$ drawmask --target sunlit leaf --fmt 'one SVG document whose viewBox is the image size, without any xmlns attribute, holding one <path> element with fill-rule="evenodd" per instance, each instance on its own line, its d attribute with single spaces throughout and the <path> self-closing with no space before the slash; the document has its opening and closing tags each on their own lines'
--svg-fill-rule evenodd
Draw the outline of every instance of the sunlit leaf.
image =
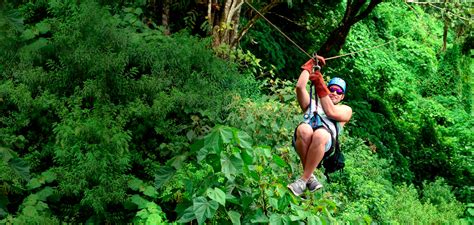
<svg viewBox="0 0 474 225">
<path fill-rule="evenodd" d="M 147 207 L 147 203 L 150 202 L 139 195 L 137 194 L 136 194 L 131 197 L 131 202 L 132 202 L 137 205 L 139 209 L 142 209 Z"/>
<path fill-rule="evenodd" d="M 207 201 L 206 197 L 201 196 L 200 197 L 194 198 L 193 201 L 193 211 L 196 216 L 197 219 L 199 224 L 203 224 L 207 217 L 208 218 L 212 218 L 214 214 L 218 208 L 218 204 L 215 200 Z"/>
<path fill-rule="evenodd" d="M 241 215 L 241 214 L 235 211 L 233 211 L 231 210 L 227 212 L 228 215 L 233 225 L 240 225 L 241 223 L 240 219 Z"/>
<path fill-rule="evenodd" d="M 151 197 L 155 197 L 159 194 L 158 193 L 154 187 L 147 185 L 149 186 L 146 186 L 143 192 L 144 195 Z"/>
<path fill-rule="evenodd" d="M 215 189 L 208 188 L 206 192 L 208 197 L 213 200 L 217 201 L 219 203 L 223 206 L 225 206 L 226 198 L 226 194 L 220 189 L 216 187 L 217 188 L 213 188 Z"/>
<path fill-rule="evenodd" d="M 271 215 L 269 220 L 269 224 L 272 225 L 283 225 L 282 216 L 278 214 L 275 213 Z"/>
<path fill-rule="evenodd" d="M 278 165 L 278 166 L 283 168 L 288 166 L 286 162 L 280 157 L 279 156 L 274 154 L 273 157 L 273 162 Z"/>
<path fill-rule="evenodd" d="M 140 181 L 142 180 L 136 178 L 132 178 L 132 179 L 128 181 L 128 187 L 135 191 L 139 190 L 143 185 L 143 181 Z"/>
<path fill-rule="evenodd" d="M 243 148 L 249 149 L 252 148 L 253 142 L 252 138 L 245 132 L 241 131 L 238 131 L 237 134 L 237 142 L 240 147 Z"/>
<path fill-rule="evenodd" d="M 221 154 L 221 163 L 222 171 L 227 178 L 232 181 L 233 181 L 236 175 L 242 172 L 242 170 L 243 162 L 239 153 L 233 153 L 230 157 L 227 153 L 223 152 Z"/>
</svg>

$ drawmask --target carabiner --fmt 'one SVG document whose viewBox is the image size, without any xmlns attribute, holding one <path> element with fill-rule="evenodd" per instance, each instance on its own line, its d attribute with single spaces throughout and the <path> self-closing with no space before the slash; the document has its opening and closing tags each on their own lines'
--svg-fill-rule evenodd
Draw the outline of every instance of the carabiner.
<svg viewBox="0 0 474 225">
<path fill-rule="evenodd" d="M 321 70 L 321 66 L 319 66 L 319 61 L 317 57 L 317 53 L 315 52 L 313 55 L 313 59 L 315 60 L 316 64 L 313 65 L 313 72 Z"/>
</svg>

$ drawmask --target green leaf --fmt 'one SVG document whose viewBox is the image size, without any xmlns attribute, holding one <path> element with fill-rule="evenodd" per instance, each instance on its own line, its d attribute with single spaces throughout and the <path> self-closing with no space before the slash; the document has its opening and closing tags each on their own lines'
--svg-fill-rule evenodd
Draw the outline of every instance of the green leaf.
<svg viewBox="0 0 474 225">
<path fill-rule="evenodd" d="M 27 184 L 26 186 L 28 190 L 32 190 L 41 186 L 41 184 L 37 178 L 32 178 Z"/>
<path fill-rule="evenodd" d="M 137 178 L 132 178 L 132 179 L 128 181 L 128 187 L 135 191 L 137 191 L 144 185 L 143 181 Z"/>
<path fill-rule="evenodd" d="M 25 180 L 29 180 L 29 175 L 30 177 L 29 171 L 29 167 L 28 163 L 24 160 L 20 158 L 14 158 L 9 161 L 9 165 L 11 169 L 23 179 Z"/>
<path fill-rule="evenodd" d="M 224 144 L 230 143 L 233 137 L 233 132 L 234 130 L 232 128 L 224 126 L 220 126 L 219 128 L 218 126 L 218 131 L 220 136 Z"/>
<path fill-rule="evenodd" d="M 286 194 L 282 196 L 278 199 L 278 204 L 277 209 L 279 210 L 283 210 L 289 206 L 291 197 Z"/>
<path fill-rule="evenodd" d="M 134 11 L 135 14 L 137 15 L 141 15 L 143 12 L 144 11 L 140 8 L 136 8 Z"/>
<path fill-rule="evenodd" d="M 236 175 L 242 172 L 243 162 L 239 153 L 234 153 L 228 157 L 227 153 L 223 152 L 221 154 L 221 163 L 222 171 L 227 178 L 232 181 L 233 181 Z"/>
<path fill-rule="evenodd" d="M 183 154 L 176 156 L 171 159 L 167 162 L 167 165 L 169 165 L 173 166 L 176 170 L 180 169 L 183 165 L 185 160 L 186 160 L 188 156 L 186 154 Z"/>
<path fill-rule="evenodd" d="M 253 141 L 251 137 L 245 132 L 241 131 L 237 131 L 236 140 L 238 144 L 241 148 L 247 149 L 251 149 L 253 144 Z"/>
<path fill-rule="evenodd" d="M 153 197 L 153 198 L 157 196 L 158 194 L 158 193 L 154 187 L 150 186 L 146 186 L 144 191 L 143 192 L 144 195 L 151 197 Z"/>
<path fill-rule="evenodd" d="M 185 210 L 183 214 L 177 222 L 180 223 L 187 223 L 195 219 L 196 219 L 195 212 L 194 214 L 193 206 L 190 206 Z"/>
<path fill-rule="evenodd" d="M 38 213 L 35 207 L 30 205 L 29 205 L 24 208 L 23 209 L 23 214 L 28 217 L 33 218 L 39 215 L 38 214 Z"/>
<path fill-rule="evenodd" d="M 28 40 L 32 39 L 36 36 L 35 31 L 34 33 L 32 29 L 27 29 L 22 33 L 21 38 L 24 40 Z"/>
<path fill-rule="evenodd" d="M 15 153 L 11 150 L 7 148 L 1 147 L 0 148 L 0 158 L 2 158 L 2 159 L 5 163 L 9 163 L 8 162 L 11 158 L 16 157 Z"/>
<path fill-rule="evenodd" d="M 233 210 L 227 212 L 227 213 L 233 225 L 240 225 L 241 223 L 240 219 L 241 215 L 241 214 L 235 211 L 231 211 Z"/>
<path fill-rule="evenodd" d="M 255 153 L 258 154 L 263 154 L 265 157 L 270 158 L 272 156 L 271 151 L 271 147 L 267 146 L 259 146 L 255 149 Z"/>
<path fill-rule="evenodd" d="M 282 216 L 278 214 L 272 214 L 270 217 L 269 224 L 272 225 L 283 225 Z"/>
<path fill-rule="evenodd" d="M 158 189 L 162 187 L 165 184 L 173 177 L 177 170 L 172 167 L 167 166 L 163 166 L 159 168 L 156 175 L 155 176 L 155 187 Z"/>
<path fill-rule="evenodd" d="M 218 208 L 218 204 L 216 201 L 210 200 L 212 201 L 207 201 L 206 197 L 201 196 L 200 197 L 194 198 L 193 201 L 193 208 L 194 214 L 195 214 L 198 221 L 198 224 L 203 224 L 206 219 L 207 218 L 211 218 L 215 215 L 214 214 Z"/>
<path fill-rule="evenodd" d="M 273 157 L 273 162 L 278 165 L 278 166 L 283 168 L 288 166 L 286 162 L 280 157 L 279 156 L 274 154 Z"/>
<path fill-rule="evenodd" d="M 137 194 L 136 194 L 131 197 L 131 201 L 138 206 L 139 209 L 142 209 L 147 207 L 147 203 L 150 202 Z"/>
<path fill-rule="evenodd" d="M 307 218 L 308 224 L 309 225 L 321 225 L 323 224 L 319 217 L 315 216 L 316 215 L 312 215 Z"/>
<path fill-rule="evenodd" d="M 47 23 L 43 21 L 44 22 L 37 23 L 36 25 L 36 29 L 38 30 L 40 34 L 44 34 L 50 31 L 50 26 L 51 28 L 50 24 Z"/>
<path fill-rule="evenodd" d="M 9 214 L 2 208 L 0 208 L 0 218 L 2 218 L 6 216 L 7 215 Z"/>
<path fill-rule="evenodd" d="M 474 216 L 474 209 L 472 208 L 468 208 L 467 211 L 470 216 Z"/>
<path fill-rule="evenodd" d="M 263 213 L 262 209 L 258 208 L 256 213 L 251 220 L 252 223 L 268 223 L 269 221 L 268 217 L 264 214 Z"/>
<path fill-rule="evenodd" d="M 206 148 L 200 148 L 202 149 L 198 150 L 197 155 L 197 161 L 200 162 L 205 159 L 208 154 L 209 154 L 209 150 Z"/>
<path fill-rule="evenodd" d="M 274 209 L 278 209 L 278 199 L 274 198 L 271 198 L 270 196 L 269 201 L 270 207 L 271 205 Z"/>
<path fill-rule="evenodd" d="M 217 130 L 213 130 L 212 132 L 205 137 L 204 142 L 204 146 L 203 148 L 207 150 L 207 154 L 212 153 L 216 153 L 216 154 L 220 153 L 223 149 L 223 141 L 218 131 Z"/>
<path fill-rule="evenodd" d="M 40 190 L 37 194 L 39 200 L 42 201 L 46 201 L 48 197 L 54 194 L 54 192 L 53 188 L 49 187 L 47 187 L 43 188 L 41 191 Z"/>
<path fill-rule="evenodd" d="M 46 183 L 50 183 L 56 180 L 57 176 L 56 173 L 50 170 L 46 171 L 42 173 L 41 174 L 41 175 L 44 179 Z"/>
<path fill-rule="evenodd" d="M 225 206 L 226 196 L 226 194 L 220 189 L 216 187 L 214 189 L 208 188 L 206 192 L 207 192 L 207 196 L 211 199 L 219 203 L 223 206 Z"/>
<path fill-rule="evenodd" d="M 250 153 L 252 150 L 253 149 L 244 149 L 246 150 L 242 150 L 241 154 L 243 161 L 246 165 L 252 165 L 253 163 L 254 157 L 251 156 Z"/>
</svg>

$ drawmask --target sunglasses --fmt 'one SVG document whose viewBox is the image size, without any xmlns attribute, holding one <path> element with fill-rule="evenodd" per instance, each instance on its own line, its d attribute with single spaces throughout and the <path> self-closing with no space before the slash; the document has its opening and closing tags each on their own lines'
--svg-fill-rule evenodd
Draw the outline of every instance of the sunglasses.
<svg viewBox="0 0 474 225">
<path fill-rule="evenodd" d="M 331 93 L 334 92 L 335 92 L 339 95 L 344 94 L 343 90 L 339 89 L 341 88 L 334 87 L 330 87 L 329 90 Z"/>
</svg>

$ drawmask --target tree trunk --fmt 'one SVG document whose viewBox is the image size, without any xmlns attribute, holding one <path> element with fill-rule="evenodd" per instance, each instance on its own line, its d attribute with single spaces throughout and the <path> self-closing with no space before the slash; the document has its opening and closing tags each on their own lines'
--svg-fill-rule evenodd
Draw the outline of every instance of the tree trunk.
<svg viewBox="0 0 474 225">
<path fill-rule="evenodd" d="M 326 57 L 330 56 L 335 55 L 340 51 L 345 43 L 348 34 L 352 25 L 363 19 L 367 17 L 371 11 L 375 8 L 375 6 L 382 2 L 382 0 L 371 0 L 367 7 L 363 11 L 362 8 L 368 0 L 347 0 L 347 5 L 346 9 L 345 14 L 339 26 L 334 30 L 330 34 L 326 41 L 321 47 L 317 53 Z"/>
<path fill-rule="evenodd" d="M 443 43 L 441 51 L 446 51 L 447 45 L 447 37 L 449 25 L 449 21 L 445 20 L 444 22 L 443 35 Z"/>
<path fill-rule="evenodd" d="M 255 11 L 253 16 L 250 20 L 243 28 L 243 29 L 239 31 L 240 16 L 242 5 L 245 3 L 244 0 L 226 0 L 222 7 L 217 10 L 211 6 L 218 3 L 212 3 L 213 0 L 209 0 L 208 9 L 208 20 L 212 27 L 212 32 L 213 42 L 212 46 L 215 47 L 225 44 L 232 48 L 233 48 L 239 43 L 241 39 L 255 23 L 260 17 Z M 258 11 L 263 14 L 268 12 L 281 2 L 278 0 L 273 0 Z"/>
<path fill-rule="evenodd" d="M 170 35 L 169 21 L 170 15 L 170 0 L 163 0 L 163 6 L 162 21 L 162 25 L 164 28 L 164 34 L 166 35 Z"/>
<path fill-rule="evenodd" d="M 447 41 L 447 36 L 450 22 L 448 16 L 445 14 L 443 16 L 444 21 L 443 34 L 443 43 L 441 51 L 446 51 Z M 447 7 L 448 0 L 444 0 L 444 4 L 446 12 L 444 13 L 448 12 Z"/>
</svg>

